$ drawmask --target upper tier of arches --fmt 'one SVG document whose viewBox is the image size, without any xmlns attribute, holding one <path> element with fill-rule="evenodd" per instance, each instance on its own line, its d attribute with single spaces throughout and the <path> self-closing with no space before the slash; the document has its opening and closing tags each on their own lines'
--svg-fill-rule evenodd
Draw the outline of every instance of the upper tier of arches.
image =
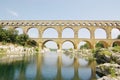
<svg viewBox="0 0 120 80">
<path fill-rule="evenodd" d="M 1 20 L 0 22 L 0 26 L 1 24 L 5 29 L 8 28 L 13 28 L 17 30 L 18 30 L 19 34 L 25 33 L 27 34 L 32 38 L 47 38 L 46 36 L 44 37 L 44 34 L 47 33 L 51 34 L 53 33 L 54 35 L 54 31 L 56 31 L 55 34 L 57 36 L 53 37 L 50 38 L 81 38 L 96 39 L 116 39 L 117 36 L 120 35 L 120 21 L 112 21 L 96 20 L 97 21 L 93 20 Z M 52 33 L 48 31 L 50 29 L 48 28 L 54 29 Z M 32 35 L 34 34 L 34 37 L 31 36 Z M 51 37 L 47 37 L 49 38 Z"/>
<path fill-rule="evenodd" d="M 43 28 L 35 27 L 35 26 L 33 27 L 29 26 L 31 27 L 24 28 L 20 26 L 20 27 L 18 26 L 17 28 L 16 26 L 14 27 L 13 28 L 18 31 L 19 34 L 25 33 L 28 34 L 30 38 L 82 38 L 93 39 L 91 38 L 96 39 L 116 39 L 119 34 L 120 36 L 120 29 L 119 27 L 111 28 L 104 28 L 98 27 L 94 28 L 92 27 L 86 28 L 88 27 L 83 27 L 77 28 L 79 27 L 75 28 L 77 27 L 73 28 L 75 27 L 63 27 L 65 28 L 59 27 L 60 26 L 54 28 L 54 27 Z M 9 26 L 4 26 L 3 29 L 9 29 Z"/>
</svg>

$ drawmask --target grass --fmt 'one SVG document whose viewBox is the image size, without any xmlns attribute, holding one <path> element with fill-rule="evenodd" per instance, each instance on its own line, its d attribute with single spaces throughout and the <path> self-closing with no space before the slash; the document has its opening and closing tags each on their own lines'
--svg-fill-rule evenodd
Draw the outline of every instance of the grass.
<svg viewBox="0 0 120 80">
<path fill-rule="evenodd" d="M 110 73 L 112 77 L 116 77 L 115 72 L 115 70 L 112 66 L 110 69 L 109 67 L 109 73 Z"/>
<path fill-rule="evenodd" d="M 120 52 L 120 46 L 117 46 L 113 47 L 112 51 L 115 52 Z"/>
</svg>

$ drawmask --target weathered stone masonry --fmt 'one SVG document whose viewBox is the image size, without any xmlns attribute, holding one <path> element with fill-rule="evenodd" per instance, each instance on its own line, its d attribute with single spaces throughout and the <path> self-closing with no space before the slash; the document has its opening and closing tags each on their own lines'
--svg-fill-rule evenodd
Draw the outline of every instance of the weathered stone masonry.
<svg viewBox="0 0 120 80">
<path fill-rule="evenodd" d="M 27 34 L 28 30 L 31 28 L 37 28 L 39 32 L 39 38 L 31 38 L 34 40 L 38 43 L 40 48 L 43 48 L 43 44 L 44 46 L 45 42 L 50 41 L 55 41 L 57 43 L 58 47 L 58 49 L 61 49 L 62 45 L 65 41 L 69 41 L 73 43 L 74 47 L 74 49 L 78 49 L 78 46 L 79 42 L 84 41 L 89 43 L 92 49 L 93 48 L 94 48 L 96 43 L 100 41 L 104 43 L 104 47 L 110 47 L 112 46 L 114 42 L 120 42 L 120 39 L 112 39 L 111 36 L 111 32 L 113 28 L 116 28 L 120 30 L 120 21 L 107 21 L 97 20 L 99 21 L 95 20 L 96 21 L 90 20 L 1 20 L 0 23 L 3 27 L 6 26 L 10 29 L 11 28 L 13 29 L 18 28 L 22 28 L 24 33 Z M 58 33 L 58 38 L 42 38 L 42 36 L 43 32 L 48 28 L 54 28 Z M 107 37 L 106 39 L 95 39 L 94 33 L 97 28 L 101 28 L 105 30 L 106 31 Z M 78 38 L 78 30 L 82 28 L 85 28 L 89 30 L 90 32 L 90 39 Z M 66 28 L 71 28 L 74 32 L 74 38 L 62 38 L 62 31 Z"/>
</svg>

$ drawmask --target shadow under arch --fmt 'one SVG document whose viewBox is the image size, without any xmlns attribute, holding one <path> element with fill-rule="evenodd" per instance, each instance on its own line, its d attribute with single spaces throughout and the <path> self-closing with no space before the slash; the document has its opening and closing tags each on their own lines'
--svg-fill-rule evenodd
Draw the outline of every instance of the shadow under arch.
<svg viewBox="0 0 120 80">
<path fill-rule="evenodd" d="M 96 48 L 100 48 L 98 47 L 103 48 L 108 48 L 109 47 L 107 42 L 105 41 L 98 41 L 95 45 Z"/>
<path fill-rule="evenodd" d="M 73 49 L 77 49 L 77 48 L 74 42 L 70 40 L 66 40 L 62 42 L 62 48 L 63 50 L 63 45 L 65 42 L 69 42 L 72 43 L 73 47 Z"/>
<path fill-rule="evenodd" d="M 120 41 L 115 41 L 112 43 L 112 47 L 116 46 L 120 46 Z"/>
<path fill-rule="evenodd" d="M 82 45 L 80 46 L 80 43 L 85 42 L 85 43 L 84 45 L 83 43 L 83 47 L 86 43 L 86 45 L 88 45 L 87 49 L 93 49 L 94 48 L 91 42 L 86 40 L 81 40 L 83 41 L 80 41 L 78 45 L 78 48 L 79 50 Z"/>
<path fill-rule="evenodd" d="M 45 46 L 46 48 L 45 44 L 50 41 L 55 42 L 57 46 L 57 49 L 61 48 L 60 47 L 57 43 L 56 41 L 52 40 L 47 40 L 43 42 L 41 47 L 43 50 Z"/>
</svg>

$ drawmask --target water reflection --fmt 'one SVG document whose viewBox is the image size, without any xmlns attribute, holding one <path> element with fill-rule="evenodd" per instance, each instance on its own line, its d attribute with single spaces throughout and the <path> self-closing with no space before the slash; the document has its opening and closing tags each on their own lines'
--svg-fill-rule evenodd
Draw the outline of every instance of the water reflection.
<svg viewBox="0 0 120 80">
<path fill-rule="evenodd" d="M 71 58 L 63 54 L 62 56 L 58 56 L 57 53 L 47 53 L 45 54 L 39 54 L 35 56 L 27 57 L 20 61 L 15 61 L 11 63 L 0 63 L 0 80 L 91 80 L 96 79 L 95 66 L 95 61 L 88 61 L 84 59 L 75 58 Z"/>
</svg>

